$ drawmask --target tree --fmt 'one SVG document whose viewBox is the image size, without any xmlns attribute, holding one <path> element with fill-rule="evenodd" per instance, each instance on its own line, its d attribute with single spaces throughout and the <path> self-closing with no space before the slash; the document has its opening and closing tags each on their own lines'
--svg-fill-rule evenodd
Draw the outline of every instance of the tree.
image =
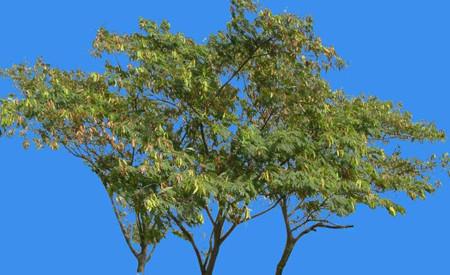
<svg viewBox="0 0 450 275">
<path fill-rule="evenodd" d="M 358 204 L 366 205 L 371 208 L 384 207 L 392 216 L 405 213 L 405 209 L 394 201 L 393 192 L 405 193 L 412 199 L 420 198 L 425 199 L 426 194 L 434 191 L 439 182 L 432 182 L 430 171 L 439 166 L 448 167 L 448 156 L 444 155 L 440 158 L 432 154 L 428 160 L 402 156 L 400 141 L 411 141 L 430 142 L 439 141 L 444 138 L 443 132 L 437 130 L 433 124 L 412 122 L 410 114 L 402 111 L 388 102 L 382 102 L 374 98 L 346 98 L 340 92 L 305 108 L 317 115 L 317 120 L 308 126 L 302 127 L 302 135 L 295 130 L 285 129 L 280 130 L 283 143 L 278 149 L 291 151 L 293 157 L 283 165 L 273 162 L 274 157 L 267 161 L 267 176 L 272 195 L 281 200 L 280 205 L 286 230 L 286 242 L 283 253 L 276 269 L 276 274 L 281 274 L 296 243 L 304 236 L 321 228 L 336 229 L 350 228 L 352 225 L 340 225 L 333 222 L 333 216 L 346 216 L 354 212 Z M 380 144 L 397 144 L 394 150 L 388 150 Z"/>
<path fill-rule="evenodd" d="M 28 147 L 31 139 L 38 147 L 46 145 L 56 150 L 60 145 L 73 155 L 84 160 L 100 178 L 109 196 L 121 230 L 128 245 L 138 262 L 138 272 L 142 273 L 157 244 L 170 231 L 185 240 L 192 246 L 202 275 L 212 275 L 223 243 L 239 225 L 280 207 L 286 229 L 286 244 L 275 272 L 281 275 L 298 239 L 321 228 L 342 229 L 352 226 L 336 224 L 335 217 L 352 214 L 358 205 L 367 205 L 372 208 L 385 207 L 392 216 L 406 211 L 389 196 L 393 192 L 406 193 L 411 199 L 422 198 L 436 189 L 429 173 L 439 166 L 448 167 L 448 156 L 431 156 L 428 161 L 401 155 L 401 141 L 441 141 L 445 134 L 430 123 L 413 121 L 412 116 L 399 106 L 371 97 L 351 97 L 330 88 L 322 74 L 328 70 L 343 68 L 344 63 L 333 47 L 325 46 L 314 33 L 312 20 L 287 13 L 275 15 L 268 9 L 261 9 L 252 0 L 231 0 L 231 19 L 224 30 L 210 36 L 206 43 L 198 43 L 180 33 L 171 33 L 169 23 L 164 21 L 160 24 L 144 19 L 139 20 L 140 33 L 116 34 L 101 28 L 93 44 L 93 55 L 105 61 L 104 72 L 86 73 L 79 71 L 67 72 L 52 68 L 39 59 L 33 68 L 20 64 L 2 73 L 13 79 L 21 93 L 1 100 L 1 131 L 11 135 L 18 134 L 24 137 L 24 147 Z M 206 223 L 210 238 L 203 242 L 197 235 L 199 226 Z M 398 144 L 397 150 L 388 150 L 383 144 Z"/>
<path fill-rule="evenodd" d="M 18 96 L 11 95 L 6 99 L 1 99 L 1 127 L 8 136 L 18 134 L 24 138 L 23 146 L 28 149 L 31 140 L 39 149 L 46 145 L 56 150 L 61 144 L 70 154 L 82 159 L 99 177 L 108 194 L 122 233 L 129 248 L 138 261 L 138 272 L 143 273 L 145 265 L 150 259 L 156 246 L 168 230 L 169 222 L 165 215 L 167 207 L 163 201 L 171 191 L 163 183 L 171 177 L 175 177 L 182 173 L 188 158 L 174 151 L 163 128 L 166 110 L 156 105 L 132 88 L 128 87 L 126 94 L 121 94 L 122 87 L 112 90 L 108 83 L 114 77 L 113 73 L 102 75 L 95 73 L 88 75 L 80 71 L 66 72 L 52 68 L 39 59 L 33 68 L 22 65 L 18 65 L 2 72 L 14 80 L 22 95 Z"/>
</svg>

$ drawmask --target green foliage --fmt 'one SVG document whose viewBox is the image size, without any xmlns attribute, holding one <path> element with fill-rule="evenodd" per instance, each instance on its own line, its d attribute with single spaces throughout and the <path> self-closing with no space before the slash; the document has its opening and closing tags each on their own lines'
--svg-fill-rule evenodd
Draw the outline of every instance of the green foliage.
<svg viewBox="0 0 450 275">
<path fill-rule="evenodd" d="M 447 154 L 439 158 L 431 154 L 429 159 L 408 158 L 402 155 L 400 146 L 390 153 L 384 145 L 401 141 L 435 142 L 444 140 L 444 133 L 431 123 L 413 121 L 412 115 L 397 105 L 371 97 L 350 97 L 342 91 L 333 91 L 322 77 L 324 71 L 343 68 L 344 63 L 333 47 L 323 45 L 320 38 L 314 35 L 312 19 L 286 13 L 275 15 L 268 9 L 262 9 L 251 0 L 231 0 L 231 20 L 224 30 L 212 35 L 203 45 L 179 33 L 171 33 L 169 22 L 158 23 L 143 19 L 139 21 L 139 33 L 117 34 L 100 28 L 93 43 L 93 55 L 105 61 L 104 72 L 65 71 L 53 68 L 40 59 L 34 66 L 18 65 L 2 71 L 2 75 L 12 79 L 20 92 L 0 100 L 0 131 L 10 136 L 19 135 L 24 138 L 23 147 L 28 148 L 32 142 L 38 147 L 64 148 L 73 155 L 82 159 L 101 179 L 111 199 L 125 238 L 136 257 L 147 251 L 137 251 L 136 246 L 156 245 L 169 230 L 186 240 L 199 252 L 191 228 L 209 221 L 213 225 L 210 246 L 205 254 L 197 253 L 202 273 L 212 272 L 219 247 L 236 226 L 260 214 L 250 212 L 250 203 L 267 198 L 282 206 L 289 231 L 303 230 L 299 237 L 317 227 L 337 228 L 329 219 L 332 215 L 345 216 L 354 212 L 360 203 L 371 208 L 384 207 L 393 216 L 406 211 L 390 197 L 389 192 L 406 193 L 411 199 L 424 198 L 436 189 L 430 174 L 436 167 L 448 168 L 449 158 Z M 117 60 L 117 56 L 128 58 L 124 67 Z"/>
</svg>

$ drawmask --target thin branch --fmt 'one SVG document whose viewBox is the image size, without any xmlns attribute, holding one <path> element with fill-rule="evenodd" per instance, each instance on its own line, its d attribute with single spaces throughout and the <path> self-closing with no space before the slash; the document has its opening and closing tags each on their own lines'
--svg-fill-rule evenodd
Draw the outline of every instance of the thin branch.
<svg viewBox="0 0 450 275">
<path fill-rule="evenodd" d="M 353 225 L 341 225 L 331 224 L 329 221 L 328 224 L 321 222 L 319 222 L 306 229 L 299 234 L 294 240 L 297 241 L 303 236 L 313 231 L 316 231 L 317 228 L 339 229 L 342 229 L 353 228 Z"/>
<path fill-rule="evenodd" d="M 221 243 L 227 239 L 231 233 L 232 233 L 239 223 L 233 223 L 233 224 L 223 236 L 219 238 L 220 243 Z"/>
<path fill-rule="evenodd" d="M 345 229 L 352 228 L 355 226 L 351 225 L 334 225 L 321 224 L 317 227 L 327 228 L 330 229 Z"/>
<path fill-rule="evenodd" d="M 138 231 L 141 243 L 141 247 L 144 243 L 142 242 L 144 241 L 143 238 L 140 237 L 145 236 L 145 230 L 142 222 L 140 213 L 137 212 L 139 211 L 135 208 L 134 207 L 135 212 L 134 210 L 136 216 L 136 220 L 137 226 L 139 230 Z"/>
<path fill-rule="evenodd" d="M 294 231 L 301 227 L 302 226 L 313 220 L 309 219 L 316 213 L 322 210 L 322 208 L 328 200 L 330 198 L 326 197 L 319 206 L 318 209 L 313 211 L 309 212 L 307 216 L 304 217 L 299 221 L 303 220 L 305 221 L 301 224 L 295 227 L 292 231 Z M 295 211 L 299 209 L 302 203 L 299 203 L 291 212 L 289 215 L 290 218 L 295 212 Z"/>
<path fill-rule="evenodd" d="M 253 54 L 246 59 L 244 61 L 233 73 L 227 81 L 218 89 L 217 93 L 219 93 L 235 78 L 247 64 L 250 61 L 254 58 L 269 55 L 269 53 L 265 53 L 263 54 L 255 55 Z M 254 52 L 256 52 L 259 48 L 260 47 L 257 47 Z"/>
<path fill-rule="evenodd" d="M 152 248 L 149 254 L 146 259 L 146 263 L 148 263 L 152 257 L 154 253 L 156 248 L 156 244 L 154 244 L 153 243 Z"/>
<path fill-rule="evenodd" d="M 279 199 L 268 208 L 265 210 L 258 213 L 254 215 L 248 219 L 247 218 L 247 222 L 248 220 L 252 220 L 262 215 L 263 215 L 268 212 L 274 208 L 280 203 L 281 199 L 281 198 Z"/>
<path fill-rule="evenodd" d="M 169 105 L 174 107 L 178 109 L 180 107 L 174 103 L 164 99 L 155 97 L 152 97 L 149 99 L 161 102 Z"/>
<path fill-rule="evenodd" d="M 205 136 L 203 124 L 201 122 L 200 125 L 201 136 L 203 143 L 206 154 L 207 155 L 209 155 L 209 151 Z"/>
<path fill-rule="evenodd" d="M 290 217 L 294 214 L 295 214 L 296 211 L 301 208 L 302 205 L 305 200 L 305 198 L 302 198 L 299 203 L 298 203 L 296 207 L 295 207 L 289 212 L 288 216 Z"/>
<path fill-rule="evenodd" d="M 169 210 L 169 216 L 175 223 L 180 229 L 187 239 L 191 244 L 195 252 L 197 259 L 199 265 L 202 270 L 204 269 L 203 259 L 201 255 L 200 251 L 197 246 L 194 239 L 193 239 L 192 235 L 183 225 L 181 221 L 179 221 Z"/>
<path fill-rule="evenodd" d="M 135 250 L 131 243 L 131 240 L 126 231 L 125 227 L 122 222 L 119 214 L 115 204 L 112 196 L 109 196 L 110 200 L 112 204 L 115 215 L 117 220 L 118 220 L 121 231 L 124 237 L 129 248 L 135 257 L 138 257 L 139 253 Z"/>
<path fill-rule="evenodd" d="M 206 265 L 207 267 L 207 264 L 209 260 L 212 253 L 213 246 L 213 242 L 214 230 L 212 230 L 210 234 L 209 240 L 209 244 L 208 251 L 206 255 L 206 257 L 203 262 L 205 267 Z"/>
<path fill-rule="evenodd" d="M 211 231 L 209 241 L 209 245 L 207 255 L 203 262 L 205 267 L 207 267 L 216 246 L 220 246 L 221 242 L 220 237 L 219 235 L 219 239 L 218 240 L 216 236 L 217 232 L 221 232 L 218 234 L 220 235 L 223 227 L 224 221 L 225 221 L 223 217 L 222 218 L 223 209 L 220 208 L 215 219 L 213 217 L 208 207 L 207 209 L 206 207 L 209 218 L 210 219 L 213 226 L 212 230 Z M 214 242 L 213 244 L 213 240 L 214 238 Z M 216 242 L 218 241 L 219 243 Z"/>
<path fill-rule="evenodd" d="M 219 206 L 219 207 L 217 215 L 215 221 L 216 226 L 223 225 L 223 223 L 224 219 L 223 219 L 222 215 L 224 212 L 223 206 L 220 206 L 220 203 Z"/>
<path fill-rule="evenodd" d="M 133 166 L 134 164 L 135 159 L 136 149 L 135 147 L 132 147 L 132 151 L 130 161 L 130 166 Z"/>
<path fill-rule="evenodd" d="M 206 207 L 205 208 L 206 212 L 209 219 L 214 226 L 216 224 L 213 217 L 211 212 L 208 206 Z"/>
<path fill-rule="evenodd" d="M 263 43 L 259 44 L 257 44 L 257 45 L 253 51 L 253 52 L 233 73 L 229 79 L 218 89 L 217 93 L 219 93 L 236 77 L 241 71 L 248 62 L 252 59 L 256 57 L 262 57 L 260 56 L 270 55 L 267 53 L 257 55 L 254 54 L 259 50 Z M 272 37 L 271 37 L 264 42 L 264 43 L 268 43 L 274 38 Z"/>
<path fill-rule="evenodd" d="M 261 128 L 260 127 L 260 131 L 263 131 L 267 125 L 269 121 L 272 117 L 275 112 L 275 108 L 271 109 L 271 110 L 267 118 L 267 120 L 266 118 Z"/>
<path fill-rule="evenodd" d="M 187 126 L 185 130 L 185 131 L 180 141 L 180 147 L 182 147 L 182 145 L 184 141 L 184 140 L 186 137 L 188 133 L 188 131 Z"/>
<path fill-rule="evenodd" d="M 291 232 L 294 232 L 303 226 L 312 221 L 308 219 L 305 220 L 305 221 L 299 224 L 291 229 Z"/>
</svg>

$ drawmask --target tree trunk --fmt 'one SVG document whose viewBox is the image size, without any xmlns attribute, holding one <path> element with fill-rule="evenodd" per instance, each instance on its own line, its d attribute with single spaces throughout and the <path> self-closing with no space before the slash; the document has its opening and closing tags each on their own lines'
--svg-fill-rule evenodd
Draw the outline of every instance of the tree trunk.
<svg viewBox="0 0 450 275">
<path fill-rule="evenodd" d="M 284 249 L 282 256 L 277 265 L 275 275 L 282 275 L 284 269 L 293 250 L 295 246 L 296 241 L 293 239 L 288 237 Z"/>
<path fill-rule="evenodd" d="M 145 256 L 144 258 L 140 256 L 138 258 L 138 262 L 137 273 L 140 275 L 144 275 L 145 273 L 145 264 L 146 266 Z"/>
<path fill-rule="evenodd" d="M 216 262 L 217 257 L 219 252 L 220 244 L 216 246 L 215 246 L 212 252 L 211 258 L 210 258 L 207 266 L 205 271 L 204 271 L 202 275 L 212 275 L 213 273 Z"/>
<path fill-rule="evenodd" d="M 145 267 L 147 263 L 147 246 L 142 244 L 141 253 L 137 255 L 137 259 L 138 263 L 137 272 L 139 275 L 144 275 L 145 273 Z"/>
</svg>

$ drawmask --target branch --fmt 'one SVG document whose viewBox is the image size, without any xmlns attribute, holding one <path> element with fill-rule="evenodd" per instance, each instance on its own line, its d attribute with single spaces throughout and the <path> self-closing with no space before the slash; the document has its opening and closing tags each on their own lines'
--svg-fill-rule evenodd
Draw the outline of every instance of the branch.
<svg viewBox="0 0 450 275">
<path fill-rule="evenodd" d="M 134 210 L 136 217 L 136 221 L 139 233 L 139 237 L 140 239 L 141 245 L 144 245 L 144 241 L 143 238 L 140 237 L 145 236 L 145 231 L 144 224 L 142 222 L 140 212 L 138 214 L 138 211 L 135 207 Z"/>
<path fill-rule="evenodd" d="M 134 147 L 132 147 L 132 150 L 130 162 L 130 166 L 133 166 L 134 164 L 135 156 L 136 152 L 136 148 Z"/>
<path fill-rule="evenodd" d="M 246 59 L 244 61 L 233 73 L 229 79 L 218 89 L 217 93 L 219 93 L 236 77 L 241 71 L 247 63 L 251 60 L 256 57 L 260 57 L 262 56 L 269 55 L 268 53 L 257 55 L 254 54 L 260 49 L 260 48 L 262 44 L 263 43 L 259 44 L 258 44 L 251 55 Z M 264 42 L 267 43 L 271 41 L 272 39 L 272 37 L 271 37 Z"/>
<path fill-rule="evenodd" d="M 267 125 L 269 121 L 272 117 L 275 112 L 274 113 L 275 109 L 274 107 L 270 112 L 268 116 L 264 121 L 264 122 L 261 128 L 260 127 L 260 131 L 263 131 L 264 129 Z"/>
<path fill-rule="evenodd" d="M 221 243 L 227 239 L 231 233 L 232 233 L 239 223 L 233 223 L 233 224 L 223 236 L 219 238 L 220 243 Z"/>
<path fill-rule="evenodd" d="M 201 122 L 200 125 L 201 136 L 203 143 L 206 154 L 207 155 L 209 155 L 209 151 L 205 136 L 203 124 Z"/>
<path fill-rule="evenodd" d="M 179 106 L 172 102 L 161 98 L 156 97 L 152 97 L 149 99 L 161 102 L 169 105 L 174 107 L 178 109 L 179 107 Z"/>
<path fill-rule="evenodd" d="M 188 133 L 188 131 L 187 126 L 185 130 L 185 131 L 180 141 L 180 147 L 182 147 L 182 145 L 184 141 L 184 140 L 186 137 Z M 182 128 L 181 131 L 180 133 L 182 133 Z"/>
<path fill-rule="evenodd" d="M 200 251 L 197 246 L 191 234 L 183 225 L 181 221 L 180 221 L 169 211 L 168 213 L 170 218 L 173 220 L 183 233 L 187 239 L 189 243 L 191 243 L 192 246 L 195 252 L 197 259 L 198 262 L 201 269 L 204 269 L 204 266 L 202 257 Z"/>
<path fill-rule="evenodd" d="M 317 223 L 306 229 L 298 235 L 295 239 L 295 241 L 297 241 L 303 236 L 313 231 L 316 231 L 317 228 L 339 229 L 343 229 L 352 228 L 355 226 L 351 225 L 338 225 L 331 223 L 327 221 L 323 221 L 325 222 L 329 223 L 328 224 L 321 222 Z"/>
<path fill-rule="evenodd" d="M 213 225 L 215 225 L 216 224 L 213 217 L 212 218 L 212 214 L 208 206 L 206 206 L 205 209 L 208 217 L 212 224 Z"/>
<path fill-rule="evenodd" d="M 152 248 L 149 254 L 146 259 L 146 263 L 148 263 L 152 257 L 154 253 L 156 248 L 156 244 L 154 244 L 153 243 Z"/>
<path fill-rule="evenodd" d="M 130 237 L 129 237 L 123 224 L 120 218 L 120 216 L 117 209 L 112 196 L 109 196 L 110 200 L 112 204 L 115 215 L 119 223 L 121 231 L 124 237 L 129 248 L 135 257 L 138 257 L 139 254 L 137 252 L 133 247 L 131 243 Z"/>
<path fill-rule="evenodd" d="M 288 212 L 287 207 L 287 198 L 283 197 L 281 198 L 280 199 L 280 203 L 283 216 L 283 220 L 285 224 L 285 227 L 288 238 L 291 238 L 292 236 L 292 232 L 289 220 Z"/>
<path fill-rule="evenodd" d="M 322 210 L 322 208 L 326 203 L 328 201 L 329 197 L 325 198 L 316 210 L 309 212 L 307 216 L 304 217 L 299 221 L 304 220 L 304 222 L 300 225 L 295 227 L 295 228 L 293 231 L 297 230 L 298 228 L 311 221 L 315 221 L 310 219 L 316 213 Z M 290 217 L 294 214 L 296 210 L 300 209 L 302 204 L 303 204 L 304 199 L 302 199 L 302 201 L 289 213 L 289 217 Z"/>
<path fill-rule="evenodd" d="M 280 203 L 281 199 L 281 198 L 279 199 L 275 202 L 268 208 L 265 210 L 258 213 L 254 215 L 248 219 L 247 220 L 247 221 L 250 220 L 254 219 L 262 215 L 263 215 L 268 212 L 274 208 Z"/>
<path fill-rule="evenodd" d="M 233 73 L 229 79 L 218 89 L 217 93 L 220 93 L 234 78 L 238 75 L 248 62 L 252 60 L 253 58 L 265 56 L 270 54 L 268 53 L 263 53 L 265 54 L 253 55 L 249 56 Z M 256 52 L 257 48 L 255 51 Z"/>
<path fill-rule="evenodd" d="M 303 226 L 312 221 L 308 219 L 305 220 L 305 221 L 296 226 L 291 229 L 292 232 L 294 232 Z"/>
<path fill-rule="evenodd" d="M 294 214 L 295 214 L 296 211 L 301 208 L 303 203 L 305 200 L 305 198 L 302 198 L 299 203 L 298 203 L 296 207 L 295 207 L 289 212 L 288 216 L 290 217 Z"/>
<path fill-rule="evenodd" d="M 212 253 L 214 252 L 216 246 L 221 246 L 219 245 L 223 242 L 220 236 L 221 234 L 225 219 L 222 215 L 223 213 L 223 209 L 219 207 L 219 209 L 216 218 L 214 219 L 208 207 L 206 209 L 209 217 L 213 226 L 213 227 L 210 234 L 209 242 L 209 246 L 208 250 L 207 255 L 204 261 L 204 265 L 206 268 L 209 264 L 210 259 L 211 260 Z M 213 240 L 214 238 L 214 242 L 213 244 Z"/>
<path fill-rule="evenodd" d="M 209 260 L 212 253 L 213 246 L 213 242 L 214 230 L 211 230 L 210 236 L 209 239 L 209 246 L 208 251 L 206 257 L 204 261 L 205 266 L 206 266 Z"/>
</svg>

